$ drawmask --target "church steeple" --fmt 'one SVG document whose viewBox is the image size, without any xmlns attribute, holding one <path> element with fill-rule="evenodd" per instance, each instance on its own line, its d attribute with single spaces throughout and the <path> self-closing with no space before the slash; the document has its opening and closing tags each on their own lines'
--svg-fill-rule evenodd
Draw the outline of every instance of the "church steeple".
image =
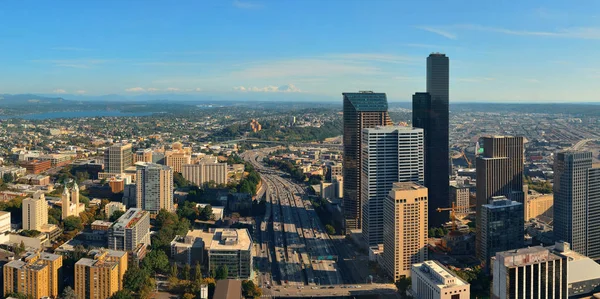
<svg viewBox="0 0 600 299">
<path fill-rule="evenodd" d="M 62 216 L 63 220 L 67 218 L 69 216 L 70 204 L 71 204 L 70 200 L 70 196 L 67 185 L 65 183 L 64 187 L 63 192 L 61 196 L 62 210 Z"/>
</svg>

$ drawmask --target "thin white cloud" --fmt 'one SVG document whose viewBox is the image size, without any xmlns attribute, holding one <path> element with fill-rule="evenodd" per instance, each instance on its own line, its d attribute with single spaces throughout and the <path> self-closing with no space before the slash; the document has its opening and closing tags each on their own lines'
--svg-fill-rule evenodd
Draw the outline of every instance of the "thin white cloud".
<svg viewBox="0 0 600 299">
<path fill-rule="evenodd" d="M 233 88 L 234 91 L 247 92 L 287 92 L 291 93 L 300 92 L 302 91 L 294 85 L 292 84 L 286 84 L 288 85 L 279 86 L 279 87 L 271 85 L 263 87 L 250 87 L 238 86 Z"/>
<path fill-rule="evenodd" d="M 144 88 L 140 87 L 135 87 L 131 88 L 125 89 L 126 92 L 144 92 L 145 90 Z"/>
<path fill-rule="evenodd" d="M 74 92 L 77 94 L 85 94 L 86 92 L 86 90 L 78 90 Z"/>
<path fill-rule="evenodd" d="M 358 61 L 370 61 L 390 63 L 398 63 L 402 64 L 411 63 L 422 59 L 420 58 L 390 54 L 382 53 L 348 53 L 346 54 L 336 54 L 330 55 L 334 58 L 351 60 Z"/>
<path fill-rule="evenodd" d="M 556 31 L 540 31 L 518 30 L 496 27 L 491 27 L 474 24 L 453 25 L 453 27 L 457 29 L 477 31 L 499 33 L 511 35 L 526 36 L 532 36 L 551 37 L 560 38 L 583 39 L 595 40 L 600 39 L 600 27 L 575 27 L 563 29 Z"/>
<path fill-rule="evenodd" d="M 165 90 L 171 92 L 175 92 L 180 90 L 179 88 L 169 87 Z"/>
<path fill-rule="evenodd" d="M 234 5 L 232 6 L 242 9 L 255 9 L 263 7 L 261 6 L 263 5 L 258 3 L 246 1 L 234 0 L 232 4 Z"/>
<path fill-rule="evenodd" d="M 437 34 L 444 37 L 449 39 L 453 39 L 453 40 L 457 38 L 456 34 L 450 32 L 444 29 L 436 27 L 428 26 L 416 26 L 417 29 L 425 30 L 426 31 Z"/>
<path fill-rule="evenodd" d="M 315 77 L 346 76 L 354 74 L 368 75 L 381 74 L 380 68 L 367 63 L 364 61 L 354 61 L 347 59 L 336 59 L 330 56 L 327 58 L 313 58 L 258 62 L 249 64 L 244 68 L 230 73 L 231 77 L 243 79 L 282 78 Z"/>
<path fill-rule="evenodd" d="M 48 64 L 52 65 L 56 67 L 77 68 L 86 69 L 91 67 L 109 62 L 111 60 L 97 59 L 62 59 L 56 60 L 50 59 L 52 60 L 31 60 L 28 62 L 37 63 Z"/>
<path fill-rule="evenodd" d="M 459 82 L 468 82 L 472 83 L 483 82 L 493 81 L 497 80 L 495 78 L 485 77 L 473 77 L 469 78 L 459 78 L 453 79 Z"/>
<path fill-rule="evenodd" d="M 54 92 L 53 93 L 63 94 L 67 92 L 66 90 L 62 89 L 56 89 L 52 91 Z"/>
<path fill-rule="evenodd" d="M 196 92 L 200 92 L 203 90 L 200 88 L 195 88 L 194 91 Z"/>
<path fill-rule="evenodd" d="M 147 91 L 150 92 L 156 92 L 161 90 L 157 88 L 156 88 L 148 88 Z"/>
<path fill-rule="evenodd" d="M 54 47 L 49 49 L 59 51 L 90 51 L 93 49 L 78 47 Z"/>
</svg>

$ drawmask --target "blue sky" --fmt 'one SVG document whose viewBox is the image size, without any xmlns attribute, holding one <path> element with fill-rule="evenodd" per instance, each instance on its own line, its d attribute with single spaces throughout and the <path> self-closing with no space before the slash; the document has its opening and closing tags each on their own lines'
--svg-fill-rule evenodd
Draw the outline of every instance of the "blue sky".
<svg viewBox="0 0 600 299">
<path fill-rule="evenodd" d="M 343 91 L 370 90 L 386 92 L 390 100 L 407 101 L 414 92 L 425 89 L 425 58 L 431 52 L 444 52 L 451 58 L 451 101 L 535 102 L 600 101 L 600 1 L 421 1 L 277 0 L 133 1 L 58 0 L 54 1 L 3 1 L 0 6 L 0 93 L 82 94 L 86 95 L 176 93 L 256 98 L 265 93 L 276 93 L 283 98 L 328 98 L 339 101 Z"/>
</svg>

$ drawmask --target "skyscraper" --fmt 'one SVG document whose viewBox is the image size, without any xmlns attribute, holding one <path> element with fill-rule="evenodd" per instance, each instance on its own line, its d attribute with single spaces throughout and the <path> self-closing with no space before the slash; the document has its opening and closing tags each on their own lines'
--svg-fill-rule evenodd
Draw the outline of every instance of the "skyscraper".
<svg viewBox="0 0 600 299">
<path fill-rule="evenodd" d="M 492 257 L 498 252 L 521 248 L 524 244 L 524 217 L 523 204 L 513 201 L 507 199 L 503 196 L 492 197 L 492 199 L 489 204 L 482 205 L 480 215 L 481 219 L 478 228 L 480 232 L 480 241 L 478 253 L 478 258 L 487 265 Z"/>
<path fill-rule="evenodd" d="M 132 144 L 115 144 L 105 149 L 104 157 L 104 172 L 107 173 L 118 174 L 123 173 L 126 168 L 132 165 L 133 161 Z"/>
<path fill-rule="evenodd" d="M 173 194 L 173 170 L 168 166 L 150 163 L 143 163 L 139 162 L 137 165 L 136 186 L 137 207 L 150 212 L 156 214 L 162 209 L 169 211 L 174 211 Z"/>
<path fill-rule="evenodd" d="M 524 204 L 523 179 L 523 174 L 524 168 L 523 161 L 524 157 L 523 148 L 523 137 L 495 136 L 491 137 L 483 137 L 483 143 L 484 153 L 477 158 L 476 167 L 477 174 L 476 191 L 477 205 L 476 209 L 477 215 L 477 227 L 483 227 L 481 209 L 483 205 L 490 203 L 491 199 L 496 196 L 503 196 L 513 201 Z M 483 241 L 480 229 L 476 231 L 476 241 L 478 256 L 483 257 L 481 245 Z M 524 214 L 520 217 L 524 218 Z"/>
<path fill-rule="evenodd" d="M 383 267 L 394 281 L 410 276 L 411 265 L 424 262 L 428 256 L 427 248 L 428 236 L 428 219 L 427 215 L 428 203 L 427 188 L 413 182 L 399 182 L 393 184 L 392 188 L 385 200 L 384 205 L 384 250 L 382 258 Z"/>
<path fill-rule="evenodd" d="M 424 181 L 424 158 L 423 129 L 398 126 L 387 126 L 383 127 L 369 128 L 363 130 L 362 145 L 362 176 L 361 180 L 362 216 L 362 234 L 368 246 L 373 246 L 383 243 L 383 207 L 384 201 L 395 182 L 415 182 L 422 185 Z"/>
<path fill-rule="evenodd" d="M 448 213 L 438 213 L 436 208 L 449 207 L 449 181 L 450 169 L 449 146 L 449 59 L 445 54 L 433 53 L 427 58 L 427 93 L 416 93 L 413 97 L 413 127 L 424 128 L 425 138 L 425 185 L 429 190 L 429 222 L 431 226 L 438 226 L 444 223 L 448 218 Z"/>
<path fill-rule="evenodd" d="M 554 235 L 556 240 L 571 243 L 572 250 L 595 259 L 600 257 L 600 169 L 592 164 L 592 152 L 586 152 L 566 151 L 557 153 L 555 157 L 554 170 Z"/>
<path fill-rule="evenodd" d="M 344 133 L 343 137 L 344 151 L 343 174 L 344 178 L 343 205 L 346 230 L 362 228 L 361 222 L 362 218 L 360 186 L 361 186 L 361 139 L 362 129 L 385 125 L 391 125 L 392 123 L 388 113 L 388 107 L 386 93 L 376 93 L 369 91 L 362 91 L 357 93 L 343 93 L 343 119 Z"/>
</svg>

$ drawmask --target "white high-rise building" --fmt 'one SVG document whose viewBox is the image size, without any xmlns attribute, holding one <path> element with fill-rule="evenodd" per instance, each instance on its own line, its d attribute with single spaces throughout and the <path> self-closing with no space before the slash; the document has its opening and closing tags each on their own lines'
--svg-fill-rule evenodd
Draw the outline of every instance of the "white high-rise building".
<svg viewBox="0 0 600 299">
<path fill-rule="evenodd" d="M 168 166 L 150 163 L 146 163 L 138 162 L 137 167 L 136 187 L 137 207 L 150 212 L 156 215 L 162 208 L 170 212 L 174 211 L 173 194 L 173 170 Z"/>
<path fill-rule="evenodd" d="M 363 235 L 367 245 L 372 246 L 383 243 L 383 211 L 384 201 L 395 182 L 413 182 L 424 185 L 424 140 L 423 129 L 399 126 L 379 126 L 381 127 L 363 129 L 362 140 L 362 172 L 361 186 Z"/>
<path fill-rule="evenodd" d="M 414 298 L 423 299 L 470 299 L 470 285 L 448 269 L 439 262 L 434 260 L 430 260 L 422 263 L 412 265 L 411 273 L 412 285 L 412 293 Z"/>
<path fill-rule="evenodd" d="M 39 191 L 33 194 L 33 198 L 27 198 L 23 200 L 22 205 L 22 215 L 23 229 L 28 230 L 35 230 L 42 231 L 42 226 L 48 224 L 48 205 L 45 199 L 45 196 L 43 192 Z"/>
</svg>

